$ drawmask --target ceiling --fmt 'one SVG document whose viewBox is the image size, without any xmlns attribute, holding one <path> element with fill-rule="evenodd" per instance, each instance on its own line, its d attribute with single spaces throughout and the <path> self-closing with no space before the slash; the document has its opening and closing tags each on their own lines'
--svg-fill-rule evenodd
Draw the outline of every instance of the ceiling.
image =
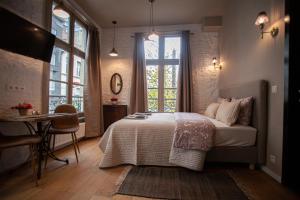
<svg viewBox="0 0 300 200">
<path fill-rule="evenodd" d="M 149 24 L 149 15 L 150 3 L 146 0 L 75 0 L 80 7 L 99 25 L 104 28 L 112 27 L 112 21 L 117 20 L 119 27 L 140 26 L 144 26 Z M 154 5 L 154 21 L 155 25 L 168 25 L 181 24 L 200 23 L 204 16 L 219 16 L 223 14 L 224 0 L 155 0 Z"/>
</svg>

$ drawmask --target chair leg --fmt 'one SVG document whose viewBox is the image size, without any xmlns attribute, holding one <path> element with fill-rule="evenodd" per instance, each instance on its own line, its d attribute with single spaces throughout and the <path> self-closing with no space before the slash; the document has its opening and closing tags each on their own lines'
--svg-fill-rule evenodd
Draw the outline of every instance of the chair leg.
<svg viewBox="0 0 300 200">
<path fill-rule="evenodd" d="M 74 134 L 75 140 L 78 151 L 80 153 L 79 145 L 78 144 L 78 140 L 75 132 Z"/>
<path fill-rule="evenodd" d="M 47 136 L 48 141 L 47 142 L 47 147 L 45 148 L 47 148 L 46 152 L 44 165 L 44 169 L 46 169 L 47 165 L 49 150 L 50 150 L 51 140 L 52 135 L 51 134 Z"/>
<path fill-rule="evenodd" d="M 52 151 L 53 153 L 55 149 L 55 143 L 56 135 L 54 133 L 53 138 Z"/>
<path fill-rule="evenodd" d="M 78 164 L 78 158 L 76 146 L 75 141 L 74 133 L 71 133 L 73 144 L 74 149 L 76 157 L 76 158 Z"/>
<path fill-rule="evenodd" d="M 36 149 L 35 151 L 36 147 L 34 145 L 30 145 L 30 150 L 31 156 L 32 166 L 33 174 L 35 181 L 37 187 L 38 185 L 38 179 L 36 169 L 36 161 L 35 163 Z"/>
</svg>

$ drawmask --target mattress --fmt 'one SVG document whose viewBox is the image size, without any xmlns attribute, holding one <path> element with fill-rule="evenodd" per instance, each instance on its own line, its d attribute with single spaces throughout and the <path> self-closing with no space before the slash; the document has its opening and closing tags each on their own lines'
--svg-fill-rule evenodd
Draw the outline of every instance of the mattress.
<svg viewBox="0 0 300 200">
<path fill-rule="evenodd" d="M 254 146 L 256 141 L 257 130 L 253 127 L 236 124 L 232 126 L 229 126 L 221 122 L 211 118 L 207 118 L 215 125 L 216 129 L 216 131 L 214 141 L 214 146 L 240 146 L 238 147 Z"/>
</svg>

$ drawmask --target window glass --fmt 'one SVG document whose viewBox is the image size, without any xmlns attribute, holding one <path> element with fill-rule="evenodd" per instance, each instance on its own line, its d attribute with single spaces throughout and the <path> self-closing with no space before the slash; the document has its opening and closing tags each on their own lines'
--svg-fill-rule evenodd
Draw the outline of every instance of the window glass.
<svg viewBox="0 0 300 200">
<path fill-rule="evenodd" d="M 51 33 L 53 34 L 58 38 L 65 42 L 69 43 L 70 33 L 70 17 L 66 18 L 61 18 L 53 14 L 52 15 L 52 22 Z M 54 3 L 52 7 L 53 10 L 56 4 Z"/>
<path fill-rule="evenodd" d="M 56 106 L 60 104 L 64 104 L 67 103 L 67 93 L 68 87 L 66 83 L 58 82 L 54 81 L 50 81 L 49 84 L 49 112 L 51 113 L 55 110 Z"/>
<path fill-rule="evenodd" d="M 158 66 L 152 65 L 149 65 L 147 66 L 146 67 L 147 88 L 148 104 L 148 110 L 151 112 L 158 112 Z"/>
<path fill-rule="evenodd" d="M 73 83 L 76 84 L 84 84 L 85 72 L 85 60 L 75 55 L 74 57 L 73 70 Z"/>
<path fill-rule="evenodd" d="M 165 43 L 164 58 L 167 59 L 179 59 L 180 57 L 181 38 L 179 37 L 166 37 L 165 39 Z"/>
<path fill-rule="evenodd" d="M 144 41 L 145 57 L 147 59 L 158 59 L 159 55 L 158 57 L 159 47 L 159 37 L 157 36 L 153 36 L 155 37 L 151 37 L 151 40 L 146 40 Z"/>
<path fill-rule="evenodd" d="M 51 60 L 50 67 L 50 79 L 53 80 L 66 82 L 68 81 L 69 57 L 69 53 L 66 51 L 60 48 L 56 47 L 54 47 Z"/>
<path fill-rule="evenodd" d="M 86 28 L 77 21 L 75 21 L 74 34 L 74 46 L 79 49 L 83 51 L 85 51 L 86 47 L 87 32 Z"/>
<path fill-rule="evenodd" d="M 72 99 L 72 103 L 77 110 L 79 112 L 83 112 L 83 92 L 84 86 L 78 85 L 73 85 L 72 95 L 73 93 Z"/>
</svg>

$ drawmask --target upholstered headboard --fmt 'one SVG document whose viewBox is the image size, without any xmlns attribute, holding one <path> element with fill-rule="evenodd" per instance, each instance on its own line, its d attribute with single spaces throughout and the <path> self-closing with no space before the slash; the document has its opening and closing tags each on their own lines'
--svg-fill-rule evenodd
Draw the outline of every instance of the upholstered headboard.
<svg viewBox="0 0 300 200">
<path fill-rule="evenodd" d="M 267 118 L 268 108 L 267 104 L 268 100 L 267 101 L 268 91 L 268 82 L 263 80 L 258 81 L 250 82 L 238 85 L 230 88 L 220 89 L 220 97 L 228 98 L 232 97 L 239 98 L 252 96 L 254 99 L 252 119 L 251 126 L 255 127 L 258 131 L 256 143 L 258 156 L 258 163 L 264 163 L 266 156 L 266 150 L 267 128 Z"/>
</svg>

